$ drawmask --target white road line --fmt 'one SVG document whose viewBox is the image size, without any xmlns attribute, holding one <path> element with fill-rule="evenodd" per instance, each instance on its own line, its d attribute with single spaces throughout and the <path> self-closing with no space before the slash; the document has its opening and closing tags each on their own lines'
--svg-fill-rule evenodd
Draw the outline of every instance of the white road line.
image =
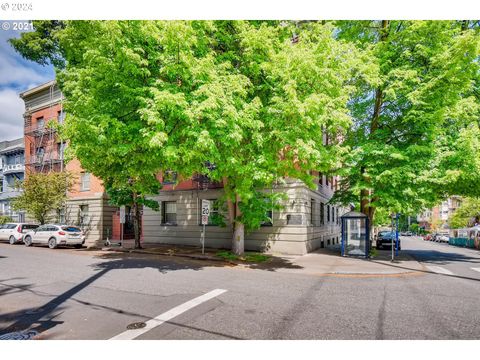
<svg viewBox="0 0 480 360">
<path fill-rule="evenodd" d="M 474 267 L 470 268 L 475 271 L 480 272 L 480 268 L 472 268 Z"/>
<path fill-rule="evenodd" d="M 448 275 L 452 275 L 454 274 L 450 271 L 444 268 L 437 266 L 426 266 L 426 268 L 432 272 L 442 274 Z"/>
<path fill-rule="evenodd" d="M 209 300 L 226 292 L 227 290 L 220 289 L 216 289 L 180 305 L 146 322 L 146 327 L 139 329 L 128 330 L 113 337 L 109 340 L 132 340 L 141 335 L 185 312 Z"/>
</svg>

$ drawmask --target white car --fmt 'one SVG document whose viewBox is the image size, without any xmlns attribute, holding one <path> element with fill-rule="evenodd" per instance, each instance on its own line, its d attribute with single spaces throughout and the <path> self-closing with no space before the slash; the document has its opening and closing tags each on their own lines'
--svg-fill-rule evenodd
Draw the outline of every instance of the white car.
<svg viewBox="0 0 480 360">
<path fill-rule="evenodd" d="M 48 245 L 49 248 L 53 249 L 59 246 L 65 245 L 66 246 L 74 246 L 77 248 L 81 248 L 85 241 L 85 236 L 81 229 L 75 226 L 67 225 L 45 224 L 25 234 L 23 241 L 26 246 L 30 246 L 34 244 L 39 244 Z"/>
<path fill-rule="evenodd" d="M 3 225 L 0 229 L 0 240 L 8 240 L 11 245 L 15 244 L 22 241 L 25 234 L 26 233 L 38 227 L 39 225 L 27 223 L 8 223 Z"/>
</svg>

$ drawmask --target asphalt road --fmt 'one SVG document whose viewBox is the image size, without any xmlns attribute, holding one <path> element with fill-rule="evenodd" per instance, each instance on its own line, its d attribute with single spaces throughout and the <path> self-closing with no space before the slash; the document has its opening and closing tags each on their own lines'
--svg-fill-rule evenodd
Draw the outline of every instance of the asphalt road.
<svg viewBox="0 0 480 360">
<path fill-rule="evenodd" d="M 442 244 L 425 242 L 417 238 L 402 238 L 402 248 L 424 265 L 423 270 L 408 275 L 390 276 L 323 276 L 225 266 L 217 262 L 135 254 L 106 254 L 98 252 L 16 246 L 0 243 L 0 336 L 29 330 L 39 339 L 109 339 L 121 336 L 134 339 L 480 339 L 480 271 L 480 253 L 476 250 L 455 248 Z M 127 326 L 138 324 L 147 326 L 136 331 L 127 330 Z"/>
</svg>

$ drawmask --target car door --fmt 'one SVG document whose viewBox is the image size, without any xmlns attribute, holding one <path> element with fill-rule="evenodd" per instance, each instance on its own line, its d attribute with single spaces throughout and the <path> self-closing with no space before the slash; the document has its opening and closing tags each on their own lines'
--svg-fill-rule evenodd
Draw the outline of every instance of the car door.
<svg viewBox="0 0 480 360">
<path fill-rule="evenodd" d="M 2 240 L 7 240 L 9 239 L 11 235 L 13 235 L 16 230 L 17 225 L 15 224 L 9 223 L 11 224 L 7 224 L 6 228 L 3 229 L 2 238 Z"/>
<path fill-rule="evenodd" d="M 42 225 L 38 227 L 32 237 L 33 244 L 34 243 L 43 243 L 43 238 L 45 235 L 45 234 L 47 227 L 46 225 Z"/>
</svg>

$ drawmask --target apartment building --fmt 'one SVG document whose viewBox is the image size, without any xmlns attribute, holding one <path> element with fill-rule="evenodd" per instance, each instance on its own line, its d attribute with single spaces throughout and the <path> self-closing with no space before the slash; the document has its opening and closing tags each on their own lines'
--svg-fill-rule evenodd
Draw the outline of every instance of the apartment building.
<svg viewBox="0 0 480 360">
<path fill-rule="evenodd" d="M 101 244 L 112 225 L 112 214 L 116 209 L 109 205 L 101 180 L 90 174 L 82 169 L 79 162 L 75 160 L 65 163 L 64 158 L 65 143 L 59 138 L 55 125 L 63 123 L 65 116 L 63 109 L 63 96 L 54 80 L 30 89 L 20 94 L 25 104 L 24 122 L 25 162 L 25 176 L 37 172 L 68 171 L 72 173 L 75 179 L 74 188 L 66 194 L 68 199 L 64 208 L 58 210 L 54 216 L 58 223 L 74 224 L 82 227 L 86 234 L 86 246 L 95 246 Z"/>
<path fill-rule="evenodd" d="M 14 211 L 11 206 L 11 201 L 16 197 L 20 195 L 20 193 L 15 187 L 15 182 L 23 180 L 24 176 L 24 139 L 22 138 L 13 140 L 0 142 L 0 216 L 9 216 L 14 222 L 21 222 L 25 221 L 25 213 L 21 211 L 19 212 Z"/>
<path fill-rule="evenodd" d="M 283 202 L 283 209 L 279 211 L 271 211 L 267 214 L 273 221 L 263 224 L 260 229 L 246 234 L 245 239 L 245 249 L 248 250 L 287 254 L 304 254 L 316 249 L 336 245 L 341 241 L 340 228 L 340 218 L 347 209 L 328 203 L 334 193 L 338 180 L 316 173 L 318 187 L 312 190 L 299 180 L 291 179 L 285 179 L 285 184 L 263 191 L 270 192 L 285 192 L 289 198 Z M 172 182 L 172 177 L 168 175 L 168 179 L 163 178 L 163 187 L 158 196 L 153 198 L 160 203 L 160 211 L 154 211 L 145 207 L 143 214 L 143 239 L 145 244 L 176 244 L 196 246 L 200 245 L 201 222 L 200 209 L 202 199 L 210 200 L 212 204 L 224 194 L 221 184 L 205 182 L 201 175 L 175 185 Z M 206 227 L 206 246 L 217 248 L 231 248 L 232 229 L 228 227 L 223 227 L 210 224 Z M 213 206 L 210 216 L 221 211 Z"/>
<path fill-rule="evenodd" d="M 417 218 L 419 225 L 427 230 L 432 230 L 445 229 L 449 228 L 449 221 L 451 217 L 454 213 L 462 204 L 462 200 L 460 196 L 451 196 L 444 201 L 440 204 L 424 211 L 424 212 L 418 215 Z"/>
</svg>

